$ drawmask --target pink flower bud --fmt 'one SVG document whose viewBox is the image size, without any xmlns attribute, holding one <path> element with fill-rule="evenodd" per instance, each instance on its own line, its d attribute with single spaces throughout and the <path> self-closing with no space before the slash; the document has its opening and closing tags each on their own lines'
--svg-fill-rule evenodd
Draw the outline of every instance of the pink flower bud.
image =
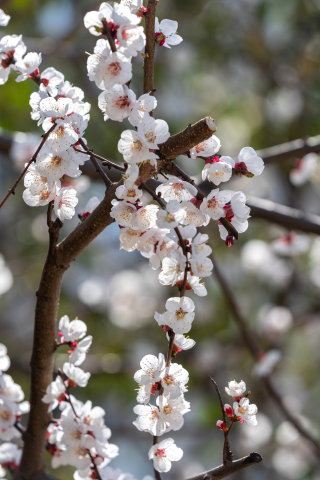
<svg viewBox="0 0 320 480">
<path fill-rule="evenodd" d="M 221 430 L 225 432 L 229 431 L 228 430 L 227 426 L 226 426 L 225 422 L 221 421 L 223 420 L 219 420 L 216 422 L 216 426 Z"/>
<path fill-rule="evenodd" d="M 233 412 L 232 408 L 229 404 L 225 404 L 224 406 L 224 410 L 226 414 L 227 414 L 229 418 L 232 418 L 233 416 Z"/>
</svg>

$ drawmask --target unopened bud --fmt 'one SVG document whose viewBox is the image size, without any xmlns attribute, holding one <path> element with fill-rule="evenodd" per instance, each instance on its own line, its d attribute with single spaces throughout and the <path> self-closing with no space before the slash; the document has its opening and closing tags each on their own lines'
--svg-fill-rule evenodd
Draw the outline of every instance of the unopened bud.
<svg viewBox="0 0 320 480">
<path fill-rule="evenodd" d="M 226 414 L 227 414 L 229 418 L 232 418 L 233 416 L 233 412 L 232 408 L 229 404 L 225 404 L 224 406 L 224 410 Z"/>
<path fill-rule="evenodd" d="M 221 421 L 223 420 L 219 420 L 216 422 L 216 426 L 221 430 L 225 432 L 229 431 L 228 430 L 227 426 L 226 426 L 225 422 Z"/>
</svg>

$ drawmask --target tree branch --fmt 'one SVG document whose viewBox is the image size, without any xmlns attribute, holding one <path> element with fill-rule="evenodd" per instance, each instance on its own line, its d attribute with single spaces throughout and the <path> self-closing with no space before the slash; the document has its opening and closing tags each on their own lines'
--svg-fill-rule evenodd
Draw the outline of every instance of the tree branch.
<svg viewBox="0 0 320 480">
<path fill-rule="evenodd" d="M 251 215 L 255 218 L 261 218 L 271 222 L 276 223 L 290 230 L 299 230 L 308 233 L 320 234 L 320 216 L 312 215 L 314 214 L 305 213 L 301 210 L 296 209 L 275 203 L 269 200 L 256 198 L 257 197 L 252 197 L 247 201 L 247 205 L 251 208 Z"/>
<path fill-rule="evenodd" d="M 245 345 L 253 357 L 255 361 L 259 361 L 261 353 L 263 353 L 249 329 L 240 309 L 235 297 L 224 276 L 212 252 L 211 257 L 214 267 L 213 272 L 214 272 L 223 292 L 228 300 L 228 304 L 241 331 Z M 260 378 L 264 385 L 270 396 L 274 401 L 285 417 L 294 427 L 300 434 L 303 437 L 312 444 L 314 455 L 320 458 L 320 447 L 311 435 L 303 428 L 285 405 L 280 394 L 277 391 L 272 381 L 271 375 Z"/>
<path fill-rule="evenodd" d="M 186 480 L 215 480 L 224 478 L 251 466 L 262 461 L 262 456 L 258 453 L 250 453 L 250 455 L 237 460 L 231 461 L 226 464 L 221 465 L 213 469 L 188 479 Z"/>
<path fill-rule="evenodd" d="M 320 135 L 314 137 L 310 137 L 306 139 L 296 139 L 296 140 L 257 151 L 257 155 L 264 159 L 265 164 L 282 162 L 290 160 L 294 158 L 300 158 L 309 153 L 320 153 Z"/>
<path fill-rule="evenodd" d="M 146 44 L 144 58 L 143 85 L 143 92 L 144 94 L 148 93 L 152 91 L 154 87 L 154 68 L 155 46 L 156 45 L 155 38 L 155 24 L 156 0 L 147 0 L 147 11 L 145 15 L 145 24 Z"/>
</svg>

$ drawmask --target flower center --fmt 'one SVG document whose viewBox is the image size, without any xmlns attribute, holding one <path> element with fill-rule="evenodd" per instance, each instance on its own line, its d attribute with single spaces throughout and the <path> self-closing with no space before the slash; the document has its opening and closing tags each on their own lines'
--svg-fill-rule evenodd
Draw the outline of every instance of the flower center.
<svg viewBox="0 0 320 480">
<path fill-rule="evenodd" d="M 168 405 L 164 407 L 163 410 L 163 411 L 165 415 L 169 415 L 169 414 L 173 413 L 173 409 Z"/>
<path fill-rule="evenodd" d="M 119 62 L 111 62 L 108 67 L 108 72 L 111 74 L 109 75 L 115 76 L 119 75 L 122 69 L 122 68 Z"/>
<path fill-rule="evenodd" d="M 186 313 L 183 309 L 180 308 L 180 309 L 176 311 L 176 316 L 177 320 L 183 320 L 185 316 L 185 312 Z"/>
<path fill-rule="evenodd" d="M 120 96 L 115 102 L 115 104 L 118 108 L 123 109 L 121 108 L 126 108 L 130 106 L 130 99 L 129 101 L 128 96 Z"/>
<path fill-rule="evenodd" d="M 155 456 L 162 458 L 160 457 L 166 457 L 165 449 L 158 449 L 156 453 L 155 452 Z"/>
<path fill-rule="evenodd" d="M 166 38 L 164 34 L 162 32 L 158 32 L 156 33 L 155 34 L 155 39 L 157 43 L 159 43 L 160 46 L 163 46 L 165 42 Z"/>
</svg>

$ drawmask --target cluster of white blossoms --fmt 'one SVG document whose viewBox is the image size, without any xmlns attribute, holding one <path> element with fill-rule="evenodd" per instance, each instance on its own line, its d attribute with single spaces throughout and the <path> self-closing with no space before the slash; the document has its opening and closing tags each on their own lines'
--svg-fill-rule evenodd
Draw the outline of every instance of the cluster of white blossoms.
<svg viewBox="0 0 320 480">
<path fill-rule="evenodd" d="M 257 421 L 256 416 L 258 410 L 256 404 L 250 404 L 249 398 L 250 392 L 246 395 L 243 395 L 246 390 L 246 385 L 244 381 L 238 383 L 234 380 L 229 382 L 227 387 L 225 389 L 226 393 L 232 397 L 235 401 L 233 405 L 233 411 L 231 406 L 227 404 L 224 405 L 224 410 L 227 415 L 231 421 L 231 426 L 227 427 L 226 423 L 220 420 L 216 424 L 218 428 L 225 432 L 231 429 L 233 423 L 237 421 L 241 423 L 246 423 L 252 426 L 257 425 Z"/>
<path fill-rule="evenodd" d="M 24 393 L 19 385 L 14 382 L 11 376 L 5 373 L 10 368 L 10 359 L 7 353 L 6 347 L 0 343 L 0 438 L 3 442 L 0 446 L 0 478 L 6 477 L 7 469 L 12 473 L 17 469 L 20 462 L 22 451 L 19 447 L 10 441 L 14 439 L 20 439 L 22 429 L 20 422 L 22 414 L 28 413 L 30 407 L 29 402 L 23 401 L 24 397 Z"/>
<path fill-rule="evenodd" d="M 105 411 L 100 407 L 92 407 L 92 401 L 82 403 L 69 393 L 72 388 L 86 386 L 91 374 L 78 367 L 85 361 L 87 351 L 92 344 L 92 336 L 86 336 L 87 328 L 85 323 L 78 319 L 70 321 L 68 316 L 63 316 L 59 323 L 59 331 L 60 343 L 57 343 L 57 348 L 64 345 L 68 345 L 69 361 L 65 362 L 57 377 L 47 388 L 46 393 L 42 399 L 43 402 L 49 404 L 48 411 L 52 412 L 58 407 L 60 411 L 60 418 L 49 424 L 47 438 L 47 449 L 52 455 L 51 466 L 56 468 L 62 465 L 70 465 L 78 468 L 73 477 L 77 480 L 85 478 L 96 478 L 97 469 L 103 479 L 108 478 L 110 467 L 106 468 L 110 461 L 118 455 L 118 446 L 109 443 L 111 432 L 104 422 Z"/>
</svg>

